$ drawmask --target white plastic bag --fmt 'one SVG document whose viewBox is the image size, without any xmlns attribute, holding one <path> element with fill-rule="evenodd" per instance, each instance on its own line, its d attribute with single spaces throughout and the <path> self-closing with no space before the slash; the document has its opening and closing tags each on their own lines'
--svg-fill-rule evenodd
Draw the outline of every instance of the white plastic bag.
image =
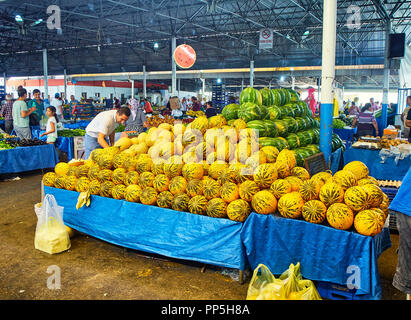
<svg viewBox="0 0 411 320">
<path fill-rule="evenodd" d="M 71 245 L 69 234 L 63 222 L 62 215 L 63 217 L 63 207 L 58 206 L 54 196 L 49 194 L 45 196 L 42 206 L 35 205 L 35 211 L 38 219 L 35 236 L 35 248 L 42 251 L 52 254 L 62 252 L 69 249 Z"/>
</svg>

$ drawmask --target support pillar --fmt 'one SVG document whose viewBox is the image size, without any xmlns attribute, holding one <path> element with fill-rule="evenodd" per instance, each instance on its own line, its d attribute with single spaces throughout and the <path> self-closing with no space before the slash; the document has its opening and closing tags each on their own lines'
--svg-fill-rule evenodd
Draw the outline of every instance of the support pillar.
<svg viewBox="0 0 411 320">
<path fill-rule="evenodd" d="M 147 78 L 146 67 L 147 66 L 143 65 L 143 97 L 146 98 L 147 98 L 147 91 L 146 80 Z"/>
<path fill-rule="evenodd" d="M 252 59 L 250 62 L 250 87 L 253 87 L 254 73 L 254 62 Z"/>
<path fill-rule="evenodd" d="M 50 102 L 48 99 L 48 74 L 47 55 L 47 49 L 43 49 L 43 65 L 44 83 L 44 98 L 49 106 Z"/>
<path fill-rule="evenodd" d="M 292 90 L 295 90 L 295 78 L 296 77 L 292 76 Z"/>
<path fill-rule="evenodd" d="M 129 81 L 131 82 L 131 99 L 133 99 L 135 95 L 134 94 L 134 79 L 130 79 Z"/>
<path fill-rule="evenodd" d="M 328 0 L 323 2 L 324 3 L 323 12 L 323 28 L 322 51 L 322 61 L 321 98 L 320 121 L 320 150 L 323 152 L 327 166 L 330 166 L 332 147 L 331 140 L 332 142 L 333 118 L 333 83 L 335 75 L 335 61 L 336 39 L 337 0 Z"/>
<path fill-rule="evenodd" d="M 389 55 L 389 36 L 391 29 L 391 22 L 387 21 L 386 25 L 385 36 L 385 45 L 384 68 L 383 91 L 382 103 L 381 122 L 381 128 L 379 128 L 379 134 L 382 135 L 384 130 L 387 126 L 388 101 L 389 83 L 390 70 L 389 68 L 390 64 Z"/>
<path fill-rule="evenodd" d="M 173 36 L 172 39 L 172 48 L 171 52 L 172 70 L 172 95 L 173 97 L 176 93 L 176 63 L 174 60 L 173 55 L 176 48 L 176 37 Z"/>
<path fill-rule="evenodd" d="M 68 103 L 69 101 L 69 99 L 67 97 L 67 78 L 66 69 L 64 69 L 64 101 L 65 99 Z"/>
</svg>

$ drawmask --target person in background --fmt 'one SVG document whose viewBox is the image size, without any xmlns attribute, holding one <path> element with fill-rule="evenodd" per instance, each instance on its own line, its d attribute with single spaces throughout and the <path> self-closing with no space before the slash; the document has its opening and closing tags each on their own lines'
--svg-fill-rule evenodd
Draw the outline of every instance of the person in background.
<svg viewBox="0 0 411 320">
<path fill-rule="evenodd" d="M 409 128 L 411 128 L 411 108 L 410 108 L 406 117 L 405 122 L 405 126 Z M 411 105 L 411 96 L 408 96 L 407 98 L 407 102 L 410 107 Z M 409 142 L 411 142 L 411 134 L 409 134 L 408 139 Z"/>
<path fill-rule="evenodd" d="M 120 100 L 118 98 L 114 97 L 113 100 L 113 109 L 119 109 L 121 106 Z"/>
<path fill-rule="evenodd" d="M 56 114 L 60 121 L 61 120 L 63 119 L 63 102 L 61 98 L 59 93 L 55 93 L 54 98 L 50 103 L 50 105 L 55 107 L 56 109 Z"/>
<path fill-rule="evenodd" d="M 351 104 L 351 105 L 348 111 L 348 115 L 353 115 L 358 116 L 359 112 L 360 114 L 360 110 L 356 105 L 354 101 Z"/>
<path fill-rule="evenodd" d="M 410 168 L 404 178 L 401 185 L 394 198 L 389 205 L 389 211 L 395 214 L 397 227 L 399 235 L 398 256 L 396 271 L 393 278 L 392 285 L 399 290 L 406 294 L 406 300 L 411 300 L 411 205 L 410 207 L 411 199 L 411 168 Z"/>
<path fill-rule="evenodd" d="M 72 107 L 77 104 L 79 104 L 79 101 L 75 99 L 75 97 L 76 96 L 72 95 L 70 97 L 70 103 L 69 101 L 70 107 Z"/>
<path fill-rule="evenodd" d="M 40 122 L 43 116 L 44 108 L 44 102 L 40 97 L 41 93 L 39 89 L 34 89 L 33 92 L 33 99 L 28 102 L 28 108 L 30 108 L 34 106 L 36 107 L 36 111 L 31 114 L 30 117 L 30 126 L 36 126 L 40 125 Z"/>
<path fill-rule="evenodd" d="M 207 118 L 209 118 L 218 114 L 217 110 L 212 106 L 212 102 L 210 101 L 209 100 L 206 104 L 205 115 L 206 113 Z"/>
<path fill-rule="evenodd" d="M 84 141 L 85 147 L 85 159 L 88 159 L 92 151 L 97 148 L 106 148 L 110 146 L 109 143 L 113 146 L 115 141 L 115 130 L 119 124 L 124 124 L 129 118 L 131 114 L 130 108 L 126 107 L 122 107 L 117 110 L 110 110 L 101 112 L 90 122 L 86 128 L 86 132 Z"/>
<path fill-rule="evenodd" d="M 186 112 L 187 110 L 187 102 L 185 97 L 183 97 L 183 99 L 181 101 L 181 110 L 182 112 Z"/>
<path fill-rule="evenodd" d="M 374 112 L 378 110 L 378 104 L 374 102 L 374 98 L 370 98 L 371 110 L 372 111 Z"/>
<path fill-rule="evenodd" d="M 193 96 L 192 97 L 191 99 L 192 103 L 192 110 L 195 111 L 200 111 L 201 109 L 201 104 L 198 100 L 197 97 Z"/>
<path fill-rule="evenodd" d="M 411 96 L 408 96 L 406 102 L 407 106 L 406 107 L 401 115 L 401 121 L 403 125 L 404 129 L 404 136 L 405 138 L 409 138 L 410 134 L 410 128 L 411 126 L 406 126 L 406 122 L 407 116 L 409 112 L 411 109 Z"/>
<path fill-rule="evenodd" d="M 144 131 L 144 127 L 147 127 L 146 117 L 144 113 L 143 108 L 139 103 L 137 99 L 133 98 L 128 101 L 128 105 L 132 114 L 130 116 L 126 123 L 125 128 L 123 133 L 122 131 L 121 137 L 126 137 L 128 136 L 127 132 L 131 131 L 134 133 L 140 133 Z"/>
<path fill-rule="evenodd" d="M 183 113 L 181 109 L 182 109 L 182 102 L 179 103 L 179 108 L 175 109 L 172 110 L 171 115 L 174 118 L 178 118 L 183 116 Z"/>
<path fill-rule="evenodd" d="M 143 99 L 144 101 L 144 110 L 146 113 L 147 114 L 152 114 L 153 110 L 151 104 L 147 98 Z"/>
<path fill-rule="evenodd" d="M 25 101 L 27 97 L 27 90 L 23 88 L 18 90 L 18 98 L 13 104 L 13 109 L 12 113 L 14 130 L 15 130 L 17 136 L 22 139 L 32 139 L 31 131 L 29 125 L 29 117 L 36 109 L 35 105 L 29 109 Z"/>
<path fill-rule="evenodd" d="M 13 105 L 12 96 L 9 94 L 7 94 L 5 103 L 2 107 L 0 111 L 0 116 L 4 117 L 5 123 L 5 132 L 10 135 L 13 129 L 13 114 L 12 116 L 13 109 Z"/>
<path fill-rule="evenodd" d="M 312 112 L 313 116 L 315 116 L 316 109 L 317 105 L 317 102 L 314 95 L 315 91 L 315 89 L 313 88 L 308 88 L 308 97 L 304 100 L 308 105 L 310 109 Z"/>
<path fill-rule="evenodd" d="M 47 125 L 46 127 L 46 131 L 39 136 L 42 137 L 46 135 L 47 135 L 47 143 L 50 144 L 54 144 L 56 141 L 58 136 L 57 129 L 57 123 L 59 122 L 58 118 L 56 114 L 56 108 L 53 106 L 48 106 L 46 110 L 46 114 L 48 117 Z"/>
<path fill-rule="evenodd" d="M 378 126 L 375 118 L 372 109 L 371 103 L 367 103 L 363 108 L 356 118 L 355 118 L 353 122 L 353 126 L 354 128 L 356 124 L 357 126 L 357 134 L 360 138 L 360 136 L 369 135 L 374 135 L 374 129 L 375 131 L 375 135 L 378 136 L 379 134 L 378 130 Z"/>
</svg>

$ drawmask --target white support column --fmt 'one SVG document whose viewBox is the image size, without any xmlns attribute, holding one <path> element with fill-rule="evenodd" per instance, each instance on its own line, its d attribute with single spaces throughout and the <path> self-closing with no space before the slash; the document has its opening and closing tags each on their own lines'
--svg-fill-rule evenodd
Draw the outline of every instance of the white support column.
<svg viewBox="0 0 411 320">
<path fill-rule="evenodd" d="M 241 91 L 245 90 L 244 89 L 244 79 L 242 79 L 241 84 Z"/>
<path fill-rule="evenodd" d="M 43 64 L 44 82 L 44 99 L 48 99 L 48 73 L 47 56 L 47 49 L 43 49 Z M 50 103 L 50 101 L 47 102 Z"/>
<path fill-rule="evenodd" d="M 172 39 L 172 43 L 171 47 L 172 47 L 171 53 L 172 67 L 172 96 L 176 94 L 176 63 L 174 60 L 173 55 L 176 48 L 176 37 L 173 36 Z"/>
<path fill-rule="evenodd" d="M 254 73 L 254 62 L 252 59 L 250 62 L 250 87 L 253 87 Z"/>
<path fill-rule="evenodd" d="M 69 102 L 69 100 L 67 96 L 67 78 L 66 69 L 64 69 L 64 99 L 68 101 L 66 102 Z"/>
<path fill-rule="evenodd" d="M 131 98 L 134 98 L 135 94 L 134 93 L 134 79 L 129 79 L 129 80 L 131 83 Z"/>
<path fill-rule="evenodd" d="M 292 90 L 295 90 L 295 78 L 296 77 L 292 76 Z"/>
<path fill-rule="evenodd" d="M 332 135 L 333 105 L 333 83 L 335 75 L 335 62 L 336 40 L 336 28 L 337 6 L 337 0 L 328 0 L 323 2 L 323 28 L 322 51 L 322 76 L 321 101 L 320 124 L 320 149 L 324 155 L 326 163 L 329 167 L 331 161 L 332 143 L 331 145 Z"/>
<path fill-rule="evenodd" d="M 201 78 L 202 84 L 202 93 L 204 96 L 206 87 L 205 85 L 205 81 L 206 82 L 205 78 Z"/>
<path fill-rule="evenodd" d="M 270 80 L 269 83 L 269 88 L 271 91 L 271 86 L 272 80 Z"/>
<path fill-rule="evenodd" d="M 384 69 L 383 92 L 382 102 L 381 123 L 381 128 L 377 128 L 379 129 L 379 134 L 382 135 L 383 131 L 387 126 L 388 99 L 390 68 L 389 70 L 390 65 L 389 54 L 389 35 L 391 31 L 391 22 L 387 21 L 386 25 L 385 36 L 385 48 L 384 65 Z"/>
<path fill-rule="evenodd" d="M 178 97 L 180 97 L 180 85 L 181 79 L 178 79 Z"/>
<path fill-rule="evenodd" d="M 146 98 L 147 96 L 146 78 L 147 79 L 146 67 L 147 66 L 143 65 L 143 97 Z"/>
</svg>

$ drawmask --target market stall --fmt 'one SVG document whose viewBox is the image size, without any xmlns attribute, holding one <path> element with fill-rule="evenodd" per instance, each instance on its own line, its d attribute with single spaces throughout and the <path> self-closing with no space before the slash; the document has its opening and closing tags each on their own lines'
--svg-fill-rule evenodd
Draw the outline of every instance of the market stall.
<svg viewBox="0 0 411 320">
<path fill-rule="evenodd" d="M 290 219 L 286 219 L 276 215 L 260 215 L 252 213 L 245 223 L 241 233 L 241 237 L 245 247 L 248 260 L 253 270 L 261 263 L 265 264 L 275 274 L 280 274 L 292 263 L 301 262 L 301 270 L 303 277 L 308 279 L 338 284 L 344 286 L 351 282 L 347 279 L 353 275 L 354 270 L 360 272 L 361 277 L 357 278 L 361 281 L 358 289 L 353 292 L 356 299 L 381 299 L 381 285 L 378 270 L 377 259 L 383 251 L 391 247 L 391 242 L 388 228 L 384 228 L 381 233 L 373 237 L 364 236 L 357 233 L 332 228 L 328 226 L 312 224 L 305 221 Z"/>
<path fill-rule="evenodd" d="M 92 196 L 90 207 L 85 207 L 75 210 L 78 196 L 77 192 L 45 187 L 45 194 L 53 194 L 59 205 L 64 207 L 64 223 L 81 232 L 108 242 L 128 248 L 158 254 L 169 257 L 200 262 L 220 266 L 244 270 L 246 260 L 240 236 L 242 223 L 224 219 L 217 219 L 206 216 L 194 215 L 190 213 L 171 210 L 97 196 Z"/>
<path fill-rule="evenodd" d="M 54 145 L 49 145 L 42 145 L 26 147 L 18 147 L 11 149 L 0 150 L 0 174 L 16 173 L 41 169 L 54 168 L 58 161 L 57 153 Z"/>
</svg>

